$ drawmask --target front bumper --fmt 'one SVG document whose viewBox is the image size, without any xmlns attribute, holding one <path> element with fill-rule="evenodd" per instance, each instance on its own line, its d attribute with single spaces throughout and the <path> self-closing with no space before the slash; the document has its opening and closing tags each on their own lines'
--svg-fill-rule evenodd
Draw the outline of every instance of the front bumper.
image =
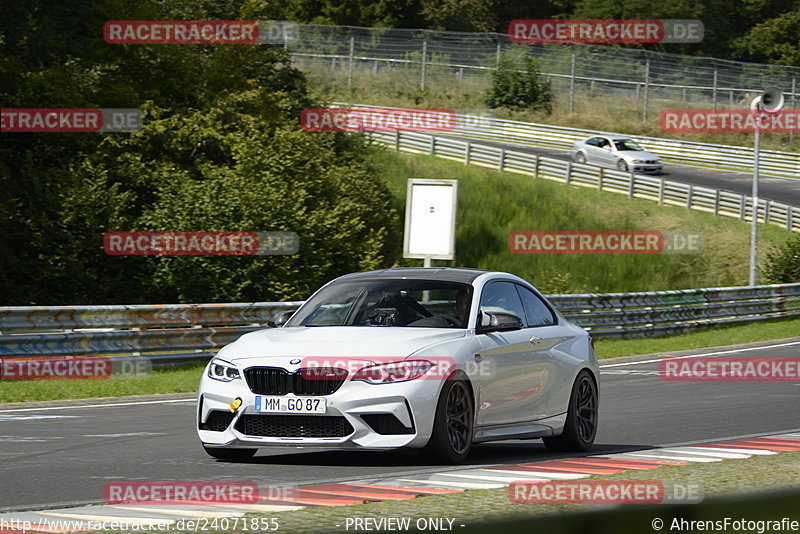
<svg viewBox="0 0 800 534">
<path fill-rule="evenodd" d="M 376 385 L 346 380 L 336 392 L 320 397 L 326 399 L 326 413 L 315 415 L 264 414 L 255 412 L 255 394 L 249 389 L 244 378 L 226 382 L 214 380 L 204 374 L 200 385 L 196 426 L 199 438 L 206 447 L 251 448 L 281 446 L 322 448 L 367 449 L 383 450 L 404 447 L 418 448 L 425 445 L 430 437 L 441 381 L 424 378 L 400 383 Z M 400 424 L 385 426 L 376 424 L 375 414 L 392 414 Z M 218 413 L 208 420 L 212 412 L 230 413 L 230 405 L 238 397 L 243 402 L 232 416 L 229 424 L 225 426 L 227 418 Z M 386 433 L 401 429 L 403 433 Z"/>
<path fill-rule="evenodd" d="M 659 173 L 663 172 L 662 171 L 662 164 L 629 164 L 634 166 L 633 167 L 634 172 Z"/>
</svg>

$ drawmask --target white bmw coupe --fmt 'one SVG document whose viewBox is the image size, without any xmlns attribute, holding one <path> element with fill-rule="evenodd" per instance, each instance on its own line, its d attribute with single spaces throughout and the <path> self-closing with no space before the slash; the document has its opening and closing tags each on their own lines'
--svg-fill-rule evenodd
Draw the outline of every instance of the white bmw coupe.
<svg viewBox="0 0 800 534">
<path fill-rule="evenodd" d="M 570 323 L 528 282 L 511 274 L 459 268 L 400 268 L 344 275 L 319 288 L 297 311 L 277 314 L 266 329 L 253 332 L 222 348 L 206 367 L 199 388 L 197 430 L 206 452 L 216 458 L 240 460 L 253 456 L 259 447 L 288 446 L 294 447 L 376 449 L 418 448 L 438 461 L 457 463 L 465 460 L 473 443 L 497 440 L 542 438 L 549 450 L 582 452 L 592 446 L 598 427 L 598 368 L 591 338 L 583 329 Z"/>
</svg>

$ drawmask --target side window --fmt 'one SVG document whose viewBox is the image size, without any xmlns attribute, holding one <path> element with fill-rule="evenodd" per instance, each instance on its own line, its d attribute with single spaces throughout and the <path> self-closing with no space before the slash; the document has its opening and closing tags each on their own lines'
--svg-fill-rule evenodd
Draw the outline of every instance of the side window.
<svg viewBox="0 0 800 534">
<path fill-rule="evenodd" d="M 530 327 L 552 325 L 556 323 L 555 316 L 547 306 L 538 296 L 528 289 L 520 285 L 515 284 L 524 305 L 525 313 L 527 320 L 527 326 Z"/>
<path fill-rule="evenodd" d="M 594 137 L 589 139 L 588 139 L 584 142 L 588 145 L 594 146 L 598 146 L 599 138 Z"/>
<path fill-rule="evenodd" d="M 509 282 L 494 282 L 485 288 L 481 297 L 480 308 L 480 312 L 493 313 L 508 313 L 513 314 L 520 318 L 524 323 L 525 319 L 525 314 L 523 305 L 513 283 Z"/>
</svg>

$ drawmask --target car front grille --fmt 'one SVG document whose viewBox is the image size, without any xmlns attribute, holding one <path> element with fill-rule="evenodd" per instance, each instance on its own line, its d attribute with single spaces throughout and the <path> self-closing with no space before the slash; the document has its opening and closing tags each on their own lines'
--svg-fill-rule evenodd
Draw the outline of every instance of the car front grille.
<svg viewBox="0 0 800 534">
<path fill-rule="evenodd" d="M 223 411 L 215 410 L 210 412 L 205 422 L 198 425 L 201 430 L 206 430 L 218 432 L 222 432 L 227 429 L 234 417 L 234 414 L 229 411 Z"/>
<path fill-rule="evenodd" d="M 282 368 L 270 367 L 251 367 L 244 371 L 246 382 L 253 393 L 264 395 L 285 395 L 289 393 L 312 396 L 321 395 L 329 395 L 335 392 L 342 384 L 346 378 L 348 373 L 346 369 L 336 368 L 303 368 L 291 373 Z"/>
<path fill-rule="evenodd" d="M 340 416 L 281 415 L 257 415 L 245 414 L 240 417 L 235 427 L 241 433 L 249 436 L 272 437 L 318 438 L 335 437 L 344 437 L 350 435 L 354 429 L 344 417 Z"/>
</svg>

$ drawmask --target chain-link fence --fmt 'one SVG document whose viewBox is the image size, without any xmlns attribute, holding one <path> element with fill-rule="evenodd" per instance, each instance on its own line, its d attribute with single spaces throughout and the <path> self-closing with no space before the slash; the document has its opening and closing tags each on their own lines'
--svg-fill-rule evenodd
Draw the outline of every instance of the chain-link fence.
<svg viewBox="0 0 800 534">
<path fill-rule="evenodd" d="M 555 91 L 569 96 L 569 111 L 573 110 L 575 95 L 579 93 L 635 98 L 640 101 L 643 120 L 653 113 L 653 99 L 725 107 L 744 106 L 750 97 L 770 86 L 779 87 L 784 93 L 787 107 L 796 108 L 800 89 L 800 67 L 748 63 L 595 44 L 513 44 L 506 34 L 453 32 L 407 29 L 388 29 L 300 24 L 295 38 L 285 43 L 298 67 L 322 76 L 332 82 L 353 85 L 357 77 L 371 75 L 369 83 L 375 87 L 404 85 L 423 89 L 435 83 L 458 84 L 465 88 L 485 86 L 492 71 L 496 69 L 503 53 L 512 50 L 535 57 L 541 72 L 551 80 Z"/>
</svg>

